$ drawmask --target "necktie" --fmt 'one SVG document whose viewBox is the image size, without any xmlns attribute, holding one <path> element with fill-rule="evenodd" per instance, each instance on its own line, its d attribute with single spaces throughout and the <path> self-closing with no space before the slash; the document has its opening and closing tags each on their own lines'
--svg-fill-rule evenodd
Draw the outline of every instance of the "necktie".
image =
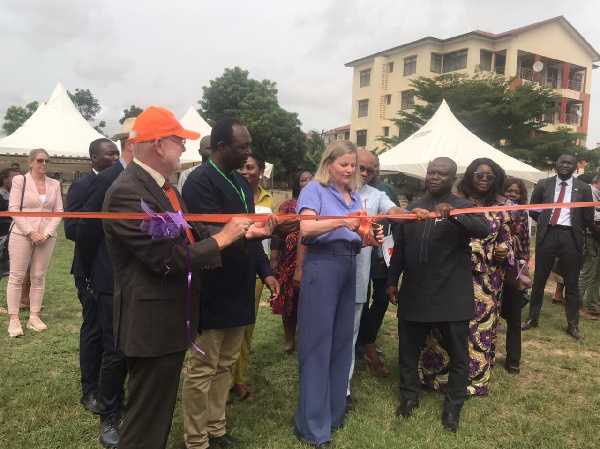
<svg viewBox="0 0 600 449">
<path fill-rule="evenodd" d="M 175 212 L 181 212 L 182 210 L 181 206 L 176 193 L 169 181 L 165 181 L 163 188 Z M 186 228 L 186 234 L 190 243 L 191 244 L 196 243 L 192 233 L 190 228 Z"/>
<path fill-rule="evenodd" d="M 550 226 L 555 226 L 559 223 L 558 222 L 562 208 L 555 208 L 552 216 L 550 222 Z M 561 190 L 560 190 L 558 198 L 557 203 L 563 203 L 566 190 L 567 182 L 563 181 L 562 183 L 561 181 Z"/>
</svg>

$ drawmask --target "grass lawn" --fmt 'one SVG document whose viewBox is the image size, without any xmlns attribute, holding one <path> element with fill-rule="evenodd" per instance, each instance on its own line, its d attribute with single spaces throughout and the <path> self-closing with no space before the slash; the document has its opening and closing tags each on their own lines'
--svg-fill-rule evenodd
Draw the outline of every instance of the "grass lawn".
<svg viewBox="0 0 600 449">
<path fill-rule="evenodd" d="M 548 294 L 540 318 L 540 328 L 523 333 L 523 353 L 520 376 L 511 376 L 502 369 L 504 358 L 504 335 L 499 335 L 498 366 L 493 369 L 490 396 L 468 400 L 463 410 L 459 432 L 455 435 L 444 432 L 440 422 L 443 398 L 436 392 L 424 391 L 421 397 L 421 406 L 408 421 L 395 418 L 395 408 L 399 405 L 396 320 L 389 312 L 377 342 L 386 354 L 385 361 L 392 374 L 385 379 L 366 374 L 362 361 L 357 363 L 352 395 L 355 399 L 356 411 L 347 418 L 345 428 L 334 432 L 332 442 L 334 448 L 380 448 L 391 447 L 414 448 L 600 448 L 600 324 L 581 319 L 580 329 L 585 335 L 584 342 L 577 342 L 565 334 L 566 322 L 563 307 L 551 304 Z M 8 339 L 8 317 L 5 310 L 0 315 L 0 449 L 41 448 L 98 448 L 98 419 L 79 406 L 80 386 L 78 343 L 81 313 L 70 271 L 73 246 L 61 233 L 48 273 L 42 318 L 49 328 L 46 332 L 36 333 L 25 328 L 27 312 L 20 313 L 25 335 L 17 339 Z M 236 402 L 234 411 L 228 412 L 228 431 L 247 442 L 246 448 L 304 448 L 293 435 L 292 420 L 297 398 L 297 356 L 286 356 L 283 350 L 283 333 L 280 318 L 271 314 L 270 307 L 261 307 L 255 332 L 247 384 L 257 398 L 249 403 Z M 183 440 L 182 411 L 178 402 L 168 448 L 180 449 Z M 6 280 L 2 281 L 0 305 L 6 306 Z"/>
</svg>

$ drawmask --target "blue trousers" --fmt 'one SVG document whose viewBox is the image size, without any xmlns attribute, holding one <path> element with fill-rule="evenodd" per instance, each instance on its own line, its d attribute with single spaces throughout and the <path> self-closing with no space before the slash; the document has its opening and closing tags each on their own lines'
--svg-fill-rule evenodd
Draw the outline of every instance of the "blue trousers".
<svg viewBox="0 0 600 449">
<path fill-rule="evenodd" d="M 348 244 L 336 243 L 336 245 L 322 245 L 310 247 L 304 259 L 303 272 L 298 311 L 299 400 L 295 418 L 295 434 L 301 440 L 309 444 L 320 444 L 331 440 L 331 430 L 343 426 L 348 378 L 352 357 L 353 347 L 352 343 L 356 285 L 356 249 Z"/>
</svg>

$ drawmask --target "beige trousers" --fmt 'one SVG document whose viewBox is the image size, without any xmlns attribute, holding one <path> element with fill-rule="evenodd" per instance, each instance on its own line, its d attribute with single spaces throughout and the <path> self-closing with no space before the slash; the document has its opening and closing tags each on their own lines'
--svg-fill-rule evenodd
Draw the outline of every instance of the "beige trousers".
<svg viewBox="0 0 600 449">
<path fill-rule="evenodd" d="M 56 241 L 54 237 L 47 239 L 44 244 L 37 246 L 33 246 L 29 237 L 12 232 L 10 236 L 9 243 L 10 272 L 7 287 L 7 296 L 8 310 L 9 314 L 18 314 L 22 288 L 23 280 L 26 274 L 29 263 L 31 262 L 31 268 L 30 275 L 31 279 L 30 296 L 30 311 L 34 313 L 39 313 L 41 309 L 45 288 L 45 279 L 47 268 L 49 264 Z"/>
<path fill-rule="evenodd" d="M 188 449 L 204 449 L 209 447 L 208 437 L 218 437 L 226 434 L 226 418 L 225 414 L 227 398 L 231 383 L 233 365 L 239 357 L 245 326 L 226 329 L 203 330 L 202 335 L 198 335 L 195 344 L 207 354 L 202 355 L 193 348 L 189 349 L 189 356 L 183 386 L 182 399 L 184 422 L 185 444 Z"/>
</svg>

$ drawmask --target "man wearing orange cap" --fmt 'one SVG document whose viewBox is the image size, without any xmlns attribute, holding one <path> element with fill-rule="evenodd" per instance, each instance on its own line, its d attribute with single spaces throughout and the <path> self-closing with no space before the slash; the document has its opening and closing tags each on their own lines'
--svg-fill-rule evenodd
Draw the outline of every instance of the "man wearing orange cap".
<svg viewBox="0 0 600 449">
<path fill-rule="evenodd" d="M 271 216 L 263 223 L 252 223 L 249 218 L 233 217 L 222 229 L 190 222 L 191 228 L 182 228 L 176 237 L 163 239 L 154 238 L 140 230 L 140 220 L 107 219 L 103 223 L 108 247 L 114 268 L 114 320 L 116 345 L 125 354 L 129 370 L 129 396 L 118 448 L 166 448 L 176 398 L 180 373 L 186 350 L 198 327 L 199 317 L 199 271 L 221 266 L 221 249 L 231 246 L 228 251 L 245 251 L 244 235 L 247 239 L 263 238 L 271 233 L 277 221 L 275 216 Z M 199 134 L 182 128 L 171 112 L 159 107 L 150 107 L 138 116 L 130 134 L 135 157 L 109 189 L 104 200 L 103 212 L 142 212 L 141 199 L 156 213 L 187 211 L 184 203 L 167 179 L 180 168 L 179 158 L 185 149 L 185 139 L 199 139 Z"/>
</svg>

